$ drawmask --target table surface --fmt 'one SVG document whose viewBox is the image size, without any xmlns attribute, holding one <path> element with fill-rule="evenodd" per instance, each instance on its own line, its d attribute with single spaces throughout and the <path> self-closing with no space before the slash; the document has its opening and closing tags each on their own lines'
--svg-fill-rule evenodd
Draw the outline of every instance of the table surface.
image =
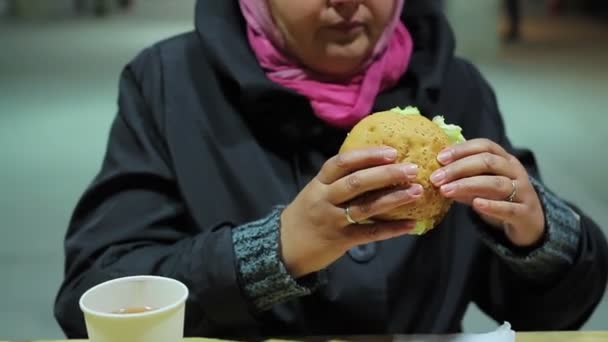
<svg viewBox="0 0 608 342">
<path fill-rule="evenodd" d="M 608 342 L 608 331 L 575 331 L 571 332 L 534 332 L 516 333 L 516 342 L 543 342 L 547 341 L 552 342 Z M 314 337 L 300 339 L 286 340 L 271 339 L 266 342 L 277 341 L 284 341 L 305 342 L 309 341 L 313 342 L 342 341 L 353 341 L 386 342 L 396 341 L 403 342 L 413 341 L 418 342 L 450 342 L 449 338 L 438 336 L 419 336 L 411 339 L 406 336 L 360 336 L 356 337 L 326 338 Z M 184 339 L 184 342 L 220 342 L 220 340 L 199 338 Z M 67 340 L 44 341 L 40 340 L 38 341 L 13 341 L 16 342 L 68 342 Z M 70 340 L 69 342 L 85 342 L 87 340 Z"/>
</svg>

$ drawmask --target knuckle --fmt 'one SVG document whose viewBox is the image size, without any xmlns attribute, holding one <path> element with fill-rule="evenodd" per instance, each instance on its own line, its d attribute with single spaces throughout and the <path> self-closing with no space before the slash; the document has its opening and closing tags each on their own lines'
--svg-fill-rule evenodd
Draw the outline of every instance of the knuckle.
<svg viewBox="0 0 608 342">
<path fill-rule="evenodd" d="M 474 192 L 478 186 L 477 184 L 472 181 L 468 180 L 462 180 L 453 182 L 452 181 L 452 185 L 454 188 L 453 192 L 463 193 L 467 193 Z"/>
<path fill-rule="evenodd" d="M 517 211 L 515 207 L 516 206 L 510 205 L 507 210 L 507 215 L 510 217 L 515 217 L 517 215 Z"/>
<path fill-rule="evenodd" d="M 361 187 L 361 180 L 359 176 L 355 174 L 354 174 L 347 177 L 346 182 L 347 190 L 351 190 L 351 191 L 360 189 Z"/>
<path fill-rule="evenodd" d="M 504 177 L 495 177 L 494 180 L 494 184 L 495 188 L 500 190 L 503 189 L 507 189 L 507 183 Z"/>
<path fill-rule="evenodd" d="M 335 155 L 334 164 L 335 166 L 341 169 L 343 169 L 347 168 L 348 164 L 348 157 L 343 153 L 336 156 Z"/>
<path fill-rule="evenodd" d="M 519 159 L 516 157 L 510 154 L 509 154 L 507 158 L 508 162 L 512 164 L 515 164 L 520 165 Z"/>
<path fill-rule="evenodd" d="M 317 226 L 321 226 L 325 224 L 326 219 L 327 215 L 324 215 L 324 202 L 322 201 L 314 201 L 309 205 L 308 209 L 310 221 L 312 225 Z"/>
<path fill-rule="evenodd" d="M 486 169 L 487 169 L 491 171 L 495 170 L 497 168 L 498 160 L 496 156 L 490 153 L 485 152 L 487 153 L 483 153 L 482 158 L 483 163 Z"/>
</svg>

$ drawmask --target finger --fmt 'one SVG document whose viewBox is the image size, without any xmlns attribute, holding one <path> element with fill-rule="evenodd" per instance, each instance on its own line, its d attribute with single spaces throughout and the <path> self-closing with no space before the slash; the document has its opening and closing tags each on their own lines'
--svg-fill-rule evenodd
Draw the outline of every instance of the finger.
<svg viewBox="0 0 608 342">
<path fill-rule="evenodd" d="M 486 152 L 473 155 L 456 161 L 433 172 L 430 178 L 431 182 L 436 186 L 441 186 L 450 182 L 463 178 L 481 175 L 497 175 L 507 177 L 512 179 L 517 178 L 519 170 L 512 165 L 507 159 L 501 156 Z"/>
<path fill-rule="evenodd" d="M 447 198 L 453 199 L 461 203 L 470 204 L 473 199 L 478 197 L 493 200 L 506 200 L 513 191 L 512 179 L 502 176 L 475 176 L 457 180 L 446 184 L 440 187 L 440 191 L 443 196 Z"/>
<path fill-rule="evenodd" d="M 437 159 L 441 164 L 446 165 L 457 160 L 470 156 L 486 152 L 489 153 L 501 156 L 509 160 L 512 156 L 508 153 L 498 144 L 490 140 L 481 138 L 482 139 L 474 139 L 459 144 L 451 145 L 439 153 Z"/>
<path fill-rule="evenodd" d="M 316 177 L 322 184 L 330 184 L 343 177 L 359 169 L 386 164 L 393 163 L 397 156 L 397 151 L 389 147 L 373 147 L 375 148 L 360 149 L 348 151 L 335 156 L 327 160 Z"/>
<path fill-rule="evenodd" d="M 345 237 L 349 240 L 351 245 L 354 246 L 379 241 L 391 239 L 411 232 L 415 225 L 415 221 L 407 220 L 402 221 L 395 221 L 385 222 L 363 225 L 352 225 L 345 227 L 344 231 Z"/>
<path fill-rule="evenodd" d="M 328 199 L 330 203 L 339 204 L 345 202 L 370 191 L 382 189 L 393 186 L 400 185 L 405 185 L 415 179 L 418 173 L 418 169 L 416 165 L 408 164 L 396 164 L 379 166 L 357 171 L 342 178 L 331 184 L 328 189 Z"/>
<path fill-rule="evenodd" d="M 423 187 L 418 184 L 414 184 L 406 189 L 400 188 L 400 189 L 380 191 L 366 195 L 361 198 L 354 201 L 348 206 L 350 217 L 357 222 L 361 222 L 378 215 L 389 211 L 405 204 L 413 202 L 422 197 L 423 191 Z M 345 221 L 348 222 L 346 216 L 344 216 Z"/>
<path fill-rule="evenodd" d="M 518 203 L 503 201 L 499 201 L 477 198 L 473 200 L 473 207 L 477 212 L 499 220 L 505 222 L 515 222 L 519 218 L 525 216 L 526 210 L 525 205 Z"/>
</svg>

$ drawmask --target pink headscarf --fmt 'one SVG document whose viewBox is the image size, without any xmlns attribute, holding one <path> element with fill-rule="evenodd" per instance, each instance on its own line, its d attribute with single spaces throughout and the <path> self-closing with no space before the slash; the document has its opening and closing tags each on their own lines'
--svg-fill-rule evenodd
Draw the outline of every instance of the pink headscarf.
<svg viewBox="0 0 608 342">
<path fill-rule="evenodd" d="M 283 51 L 284 43 L 282 35 L 276 26 L 266 0 L 239 0 L 242 13 L 247 23 L 247 31 L 249 42 L 261 66 L 271 80 L 307 97 L 316 115 L 327 123 L 338 127 L 349 128 L 371 112 L 376 97 L 381 91 L 394 85 L 407 70 L 413 49 L 413 43 L 410 33 L 400 19 L 405 0 L 396 0 L 393 18 L 379 40 L 370 59 L 366 62 L 362 71 L 346 83 L 332 83 L 315 79 L 312 73 L 290 58 Z"/>
</svg>

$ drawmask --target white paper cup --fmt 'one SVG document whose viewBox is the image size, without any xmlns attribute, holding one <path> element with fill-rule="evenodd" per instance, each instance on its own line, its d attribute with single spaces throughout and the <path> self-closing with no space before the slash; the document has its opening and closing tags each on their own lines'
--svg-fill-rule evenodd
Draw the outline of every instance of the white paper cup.
<svg viewBox="0 0 608 342">
<path fill-rule="evenodd" d="M 152 276 L 134 276 L 111 280 L 93 287 L 83 294 L 79 303 L 85 317 L 86 326 L 90 342 L 183 342 L 185 304 L 188 294 L 188 289 L 184 284 L 174 279 Z M 121 314 L 115 312 L 127 308 L 141 308 L 143 307 L 152 307 L 152 311 L 130 314 Z"/>
</svg>

